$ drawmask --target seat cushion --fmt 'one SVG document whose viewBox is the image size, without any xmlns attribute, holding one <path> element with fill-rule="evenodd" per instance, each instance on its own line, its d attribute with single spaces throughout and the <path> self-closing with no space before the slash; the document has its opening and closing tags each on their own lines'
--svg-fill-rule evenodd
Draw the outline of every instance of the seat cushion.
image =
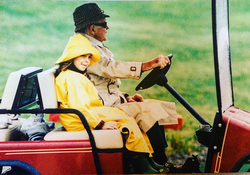
<svg viewBox="0 0 250 175">
<path fill-rule="evenodd" d="M 96 143 L 96 147 L 100 149 L 118 149 L 123 148 L 123 141 L 122 136 L 119 130 L 92 130 L 93 135 Z M 68 132 L 61 128 L 54 130 L 53 131 L 48 133 L 44 138 L 45 141 L 50 141 L 69 140 L 89 140 L 89 137 L 86 131 L 72 131 Z"/>
</svg>

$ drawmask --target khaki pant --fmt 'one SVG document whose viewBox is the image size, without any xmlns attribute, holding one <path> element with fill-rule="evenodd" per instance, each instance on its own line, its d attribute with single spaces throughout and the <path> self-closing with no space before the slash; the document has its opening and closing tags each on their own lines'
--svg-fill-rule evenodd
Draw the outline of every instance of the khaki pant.
<svg viewBox="0 0 250 175">
<path fill-rule="evenodd" d="M 145 133 L 158 121 L 160 126 L 161 125 L 165 125 L 176 124 L 178 123 L 176 110 L 175 105 L 175 103 L 171 102 L 166 102 L 157 100 L 149 99 L 148 100 L 144 100 L 144 102 L 139 102 L 125 103 L 119 104 L 114 107 L 117 107 L 123 110 L 127 113 L 127 115 L 134 118 L 139 126 Z"/>
</svg>

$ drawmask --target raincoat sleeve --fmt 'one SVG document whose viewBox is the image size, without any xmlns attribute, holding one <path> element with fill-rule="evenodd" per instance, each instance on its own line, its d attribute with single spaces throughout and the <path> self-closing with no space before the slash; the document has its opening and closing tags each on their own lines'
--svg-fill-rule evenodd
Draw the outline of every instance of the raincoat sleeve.
<svg viewBox="0 0 250 175">
<path fill-rule="evenodd" d="M 117 61 L 104 57 L 96 63 L 88 68 L 88 73 L 92 73 L 102 77 L 109 78 L 132 79 L 139 79 L 141 76 L 141 69 L 142 63 L 136 62 L 129 62 Z"/>
<path fill-rule="evenodd" d="M 103 46 L 103 47 L 98 46 L 94 43 L 91 44 L 98 49 L 101 55 L 101 57 L 99 61 L 95 64 L 89 67 L 88 69 L 88 73 L 93 74 L 95 74 L 102 77 L 109 78 L 131 79 L 139 79 L 141 76 L 142 71 L 141 70 L 142 66 L 142 62 L 130 62 L 118 61 L 114 60 L 112 52 L 107 48 Z"/>
<path fill-rule="evenodd" d="M 56 80 L 56 88 L 58 100 L 61 104 L 60 106 L 63 108 L 73 108 L 78 110 L 81 111 L 86 118 L 91 128 L 95 128 L 101 121 L 101 119 L 97 112 L 93 110 L 91 110 L 91 105 L 99 105 L 99 99 L 95 99 L 95 97 L 90 97 L 96 93 L 94 89 L 86 91 L 86 88 L 89 88 L 91 82 L 89 82 L 84 79 L 79 79 L 79 77 L 77 77 L 70 75 L 64 74 L 64 76 L 58 76 Z M 64 117 L 66 118 L 61 118 L 62 122 L 66 125 L 70 125 L 70 123 L 76 123 L 78 122 L 68 121 L 62 121 L 65 120 L 70 120 L 70 118 Z M 71 119 L 74 120 L 80 120 L 78 116 L 77 119 L 72 117 Z"/>
</svg>

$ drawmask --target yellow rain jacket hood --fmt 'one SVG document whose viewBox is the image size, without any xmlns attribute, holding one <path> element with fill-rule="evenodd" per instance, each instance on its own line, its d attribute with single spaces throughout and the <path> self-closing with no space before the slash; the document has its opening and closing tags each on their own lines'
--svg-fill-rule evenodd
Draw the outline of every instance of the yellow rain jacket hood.
<svg viewBox="0 0 250 175">
<path fill-rule="evenodd" d="M 68 61 L 76 57 L 87 54 L 92 54 L 92 58 L 90 61 L 90 66 L 94 64 L 99 61 L 100 57 L 100 54 L 98 50 L 92 46 L 88 39 L 83 36 L 84 35 L 78 34 L 70 38 L 70 39 L 62 56 L 54 63 L 57 64 Z"/>
</svg>

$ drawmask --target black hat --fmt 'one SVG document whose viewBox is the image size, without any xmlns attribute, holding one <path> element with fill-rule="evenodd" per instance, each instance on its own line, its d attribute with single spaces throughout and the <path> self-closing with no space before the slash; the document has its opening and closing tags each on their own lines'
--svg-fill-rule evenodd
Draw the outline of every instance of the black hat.
<svg viewBox="0 0 250 175">
<path fill-rule="evenodd" d="M 77 7 L 73 13 L 73 17 L 75 25 L 75 32 L 77 32 L 82 29 L 88 25 L 98 22 L 101 19 L 107 17 L 109 17 L 109 15 L 104 14 L 104 11 L 95 3 L 87 3 L 82 5 L 78 7 Z"/>
</svg>

